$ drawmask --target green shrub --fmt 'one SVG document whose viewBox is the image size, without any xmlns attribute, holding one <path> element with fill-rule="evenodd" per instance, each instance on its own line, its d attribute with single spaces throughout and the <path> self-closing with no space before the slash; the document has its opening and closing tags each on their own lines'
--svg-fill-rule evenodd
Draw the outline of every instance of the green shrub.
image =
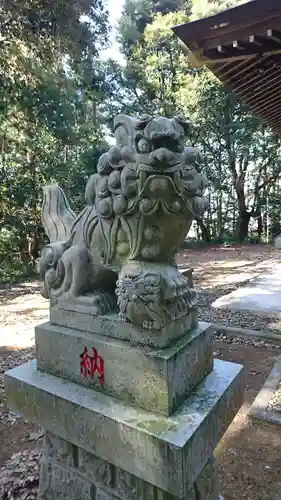
<svg viewBox="0 0 281 500">
<path fill-rule="evenodd" d="M 1 262 L 0 269 L 0 284 L 4 284 L 16 282 L 20 281 L 24 279 L 32 277 L 36 275 L 36 266 L 32 263 L 26 264 L 19 261 L 7 262 L 9 261 L 5 260 Z"/>
</svg>

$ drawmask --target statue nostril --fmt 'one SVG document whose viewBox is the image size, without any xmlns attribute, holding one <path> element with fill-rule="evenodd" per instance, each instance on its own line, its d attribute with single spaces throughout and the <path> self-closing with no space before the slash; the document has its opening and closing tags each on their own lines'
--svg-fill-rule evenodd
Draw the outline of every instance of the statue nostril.
<svg viewBox="0 0 281 500">
<path fill-rule="evenodd" d="M 165 163 L 172 161 L 174 158 L 174 153 L 165 148 L 160 148 L 160 149 L 153 151 L 152 155 L 154 160 L 159 162 L 162 163 L 167 162 Z"/>
</svg>

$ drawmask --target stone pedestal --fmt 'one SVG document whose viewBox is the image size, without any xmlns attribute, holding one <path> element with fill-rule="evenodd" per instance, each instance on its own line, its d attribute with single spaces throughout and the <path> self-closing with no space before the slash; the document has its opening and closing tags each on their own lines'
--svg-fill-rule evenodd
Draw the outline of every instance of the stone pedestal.
<svg viewBox="0 0 281 500">
<path fill-rule="evenodd" d="M 46 500 L 64 499 L 71 500 L 218 500 L 218 493 L 213 452 L 242 403 L 243 385 L 243 368 L 239 365 L 212 358 L 212 337 L 210 324 L 202 323 L 174 340 L 166 341 L 167 346 L 162 348 L 134 345 L 125 340 L 106 335 L 100 326 L 95 334 L 54 324 L 46 323 L 35 328 L 37 359 L 7 372 L 6 381 L 8 407 L 46 428 L 41 474 L 39 499 Z"/>
<path fill-rule="evenodd" d="M 175 264 L 175 257 L 191 226 L 193 219 L 202 217 L 207 204 L 203 194 L 209 182 L 197 169 L 202 157 L 197 149 L 185 144 L 190 134 L 190 123 L 178 115 L 171 119 L 144 114 L 138 117 L 118 115 L 114 121 L 116 144 L 100 157 L 94 174 L 89 177 L 85 190 L 85 206 L 77 216 L 71 209 L 64 192 L 58 185 L 45 186 L 41 220 L 50 241 L 42 250 L 39 266 L 44 282 L 43 294 L 51 300 L 50 322 L 35 328 L 36 359 L 6 373 L 7 401 L 10 408 L 44 427 L 46 432 L 39 492 L 40 500 L 219 500 L 213 454 L 214 450 L 242 403 L 243 387 L 243 366 L 213 359 L 211 325 L 198 322 L 197 300 L 190 268 L 181 273 Z"/>
</svg>

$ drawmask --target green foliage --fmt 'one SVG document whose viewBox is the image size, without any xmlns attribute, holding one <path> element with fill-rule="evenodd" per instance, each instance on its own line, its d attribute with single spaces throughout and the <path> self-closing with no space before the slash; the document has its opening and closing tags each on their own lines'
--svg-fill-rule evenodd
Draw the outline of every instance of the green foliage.
<svg viewBox="0 0 281 500">
<path fill-rule="evenodd" d="M 213 212 L 209 213 L 209 224 L 214 224 L 213 231 L 221 237 L 225 225 L 232 225 L 232 232 L 236 233 L 236 239 L 241 241 L 247 238 L 248 228 L 251 217 L 262 224 L 261 217 L 261 212 L 267 210 L 266 201 L 271 193 L 275 190 L 281 174 L 281 152 L 279 139 L 275 136 L 239 103 L 232 96 L 225 92 L 213 77 L 209 73 L 205 72 L 200 75 L 200 83 L 196 87 L 194 100 L 197 104 L 192 113 L 195 121 L 199 124 L 198 129 L 197 142 L 206 154 L 205 172 L 212 183 L 209 190 L 209 196 Z M 230 221 L 235 219 L 235 225 Z M 261 227 L 255 229 L 260 232 Z"/>
<path fill-rule="evenodd" d="M 8 230 L 4 228 L 0 231 L 0 284 L 3 284 L 19 280 L 30 277 L 36 274 L 35 264 L 31 262 L 21 262 L 18 257 L 19 255 L 19 240 L 18 235 L 16 229 L 12 230 Z"/>
<path fill-rule="evenodd" d="M 0 240 L 1 281 L 12 279 L 35 272 L 34 262 L 45 240 L 40 220 L 41 191 L 44 184 L 57 182 L 62 185 L 71 199 L 74 210 L 79 210 L 83 202 L 83 190 L 88 177 L 95 171 L 98 158 L 108 147 L 104 139 L 112 125 L 112 118 L 119 113 L 138 114 L 146 112 L 170 116 L 179 113 L 190 119 L 194 124 L 190 142 L 202 150 L 205 158 L 201 168 L 211 181 L 207 194 L 210 206 L 204 221 L 197 221 L 198 231 L 206 240 L 229 243 L 245 240 L 249 237 L 260 240 L 280 231 L 281 195 L 281 160 L 280 141 L 246 109 L 222 88 L 218 81 L 205 68 L 195 69 L 189 62 L 186 49 L 170 29 L 175 25 L 212 14 L 244 2 L 239 0 L 126 0 L 118 28 L 118 37 L 125 64 L 99 58 L 98 52 L 107 45 L 108 33 L 108 15 L 101 0 L 51 0 L 47 3 L 33 0 L 5 0 L 0 9 L 1 37 L 0 66 Z"/>
<path fill-rule="evenodd" d="M 168 116 L 177 112 L 183 112 L 182 101 L 182 90 L 186 85 L 190 76 L 195 73 L 188 65 L 182 44 L 171 29 L 174 25 L 186 22 L 188 18 L 185 10 L 165 14 L 157 12 L 153 16 L 150 23 L 146 25 L 145 29 L 132 39 L 124 28 L 124 24 L 128 16 L 127 12 L 121 19 L 120 27 L 122 47 L 128 64 L 121 71 L 121 82 L 130 97 L 126 106 L 126 111 L 133 113 L 141 113 L 145 111 L 154 114 L 158 113 Z M 132 21 L 132 25 L 136 27 L 136 23 Z"/>
<path fill-rule="evenodd" d="M 14 44 L 22 48 L 27 47 L 32 50 L 42 59 L 49 60 L 63 55 L 80 57 L 89 51 L 97 51 L 105 41 L 107 34 L 107 13 L 104 9 L 102 0 L 80 0 L 76 1 L 54 0 L 48 0 L 48 2 L 31 0 L 19 0 L 15 2 L 11 0 L 4 0 L 0 6 L 1 33 L 2 39 L 8 51 Z"/>
<path fill-rule="evenodd" d="M 107 14 L 101 0 L 69 1 L 60 0 L 45 2 L 19 0 L 15 2 L 5 1 L 0 8 L 1 36 L 0 67 L 0 226 L 2 242 L 0 246 L 0 261 L 5 261 L 5 268 L 17 267 L 18 271 L 24 266 L 23 272 L 29 274 L 31 268 L 22 263 L 14 256 L 11 263 L 5 259 L 7 243 L 3 242 L 3 227 L 10 234 L 8 239 L 10 250 L 22 260 L 29 253 L 28 258 L 34 261 L 43 243 L 43 232 L 40 221 L 41 191 L 45 184 L 59 182 L 73 195 L 74 206 L 78 204 L 88 176 L 95 171 L 97 159 L 104 146 L 102 138 L 102 125 L 98 118 L 98 109 L 103 97 L 103 83 L 95 71 L 99 64 L 98 51 L 105 46 L 107 39 Z"/>
<path fill-rule="evenodd" d="M 127 58 L 132 57 L 136 44 L 146 44 L 142 37 L 147 27 L 153 23 L 154 17 L 158 14 L 164 15 L 182 11 L 186 16 L 190 13 L 191 5 L 191 0 L 186 0 L 125 0 L 123 11 L 119 24 L 119 40 L 121 44 L 121 50 Z"/>
<path fill-rule="evenodd" d="M 31 262 L 25 263 L 19 261 L 19 260 L 10 261 L 2 260 L 0 267 L 0 283 L 1 285 L 5 284 L 9 284 L 27 279 L 36 276 L 36 269 L 35 265 Z"/>
<path fill-rule="evenodd" d="M 249 0 L 193 0 L 192 5 L 192 11 L 191 20 L 195 20 L 213 15 L 219 12 L 239 5 L 247 2 Z"/>
</svg>

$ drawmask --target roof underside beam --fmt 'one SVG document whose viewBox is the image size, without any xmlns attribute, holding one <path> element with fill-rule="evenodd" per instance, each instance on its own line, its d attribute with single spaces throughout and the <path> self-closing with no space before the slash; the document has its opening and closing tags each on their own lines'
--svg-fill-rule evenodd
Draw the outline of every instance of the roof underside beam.
<svg viewBox="0 0 281 500">
<path fill-rule="evenodd" d="M 175 27 L 174 31 L 193 53 L 193 59 L 199 65 L 207 65 L 213 73 L 255 113 L 266 122 L 271 125 L 274 131 L 281 135 L 281 0 L 253 0 L 240 6 L 201 20 Z"/>
</svg>

